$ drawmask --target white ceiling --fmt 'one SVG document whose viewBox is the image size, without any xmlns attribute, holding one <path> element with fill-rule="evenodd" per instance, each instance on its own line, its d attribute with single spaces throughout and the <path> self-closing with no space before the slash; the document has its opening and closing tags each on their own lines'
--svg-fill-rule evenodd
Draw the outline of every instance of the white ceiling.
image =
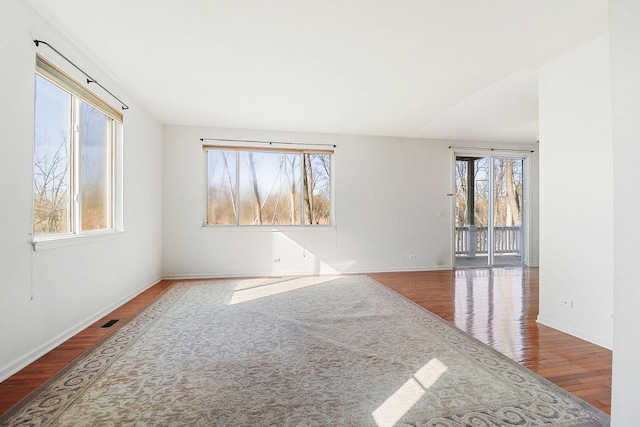
<svg viewBox="0 0 640 427">
<path fill-rule="evenodd" d="M 515 142 L 535 142 L 537 130 L 537 68 L 607 31 L 607 0 L 180 0 L 27 0 L 33 7 L 111 75 L 128 92 L 120 98 L 133 97 L 163 123 L 170 124 L 333 133 Z"/>
</svg>

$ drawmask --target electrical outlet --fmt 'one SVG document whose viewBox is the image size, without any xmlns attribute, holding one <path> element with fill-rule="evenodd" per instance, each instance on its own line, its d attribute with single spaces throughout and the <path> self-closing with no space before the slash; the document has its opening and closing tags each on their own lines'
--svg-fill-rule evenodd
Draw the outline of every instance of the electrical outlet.
<svg viewBox="0 0 640 427">
<path fill-rule="evenodd" d="M 572 308 L 573 306 L 573 301 L 569 299 L 561 299 L 560 302 L 561 305 L 568 308 Z"/>
<path fill-rule="evenodd" d="M 614 319 L 614 315 L 612 311 L 608 311 L 610 312 L 607 312 L 607 316 L 606 316 L 608 320 L 613 321 Z"/>
<path fill-rule="evenodd" d="M 274 263 L 278 263 L 282 261 L 281 260 L 280 258 L 274 258 Z"/>
<path fill-rule="evenodd" d="M 416 255 L 412 255 L 414 254 L 410 255 L 409 254 L 409 258 L 410 260 L 414 260 L 416 259 Z"/>
</svg>

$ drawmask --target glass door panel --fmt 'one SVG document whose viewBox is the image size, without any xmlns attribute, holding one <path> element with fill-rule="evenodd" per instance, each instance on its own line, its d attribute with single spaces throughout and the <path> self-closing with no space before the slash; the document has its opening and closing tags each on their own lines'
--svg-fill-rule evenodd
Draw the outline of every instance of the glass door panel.
<svg viewBox="0 0 640 427">
<path fill-rule="evenodd" d="M 523 167 L 524 159 L 513 158 L 493 158 L 493 261 L 492 265 L 509 266 L 518 266 L 523 264 Z"/>
<path fill-rule="evenodd" d="M 484 157 L 456 157 L 456 201 L 455 216 L 455 249 L 456 253 L 455 262 L 455 267 L 480 267 L 489 265 L 489 232 L 488 224 L 489 216 L 490 184 L 489 159 Z"/>
</svg>

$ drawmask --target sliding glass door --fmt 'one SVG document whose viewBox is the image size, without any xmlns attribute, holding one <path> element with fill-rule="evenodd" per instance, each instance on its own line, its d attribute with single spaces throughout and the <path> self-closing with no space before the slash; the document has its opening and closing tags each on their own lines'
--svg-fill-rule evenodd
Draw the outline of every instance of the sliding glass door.
<svg viewBox="0 0 640 427">
<path fill-rule="evenodd" d="M 455 267 L 508 266 L 518 266 L 524 264 L 524 229 L 523 225 L 524 201 L 524 158 L 468 156 L 458 155 L 455 162 L 455 230 L 454 235 Z"/>
</svg>

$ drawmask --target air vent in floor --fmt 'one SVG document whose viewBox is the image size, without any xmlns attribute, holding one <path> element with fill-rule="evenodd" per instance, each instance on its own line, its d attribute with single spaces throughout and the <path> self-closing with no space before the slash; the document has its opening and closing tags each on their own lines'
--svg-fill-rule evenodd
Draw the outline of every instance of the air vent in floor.
<svg viewBox="0 0 640 427">
<path fill-rule="evenodd" d="M 121 319 L 114 319 L 110 320 L 98 328 L 102 329 L 106 329 L 110 328 L 116 324 Z"/>
</svg>

